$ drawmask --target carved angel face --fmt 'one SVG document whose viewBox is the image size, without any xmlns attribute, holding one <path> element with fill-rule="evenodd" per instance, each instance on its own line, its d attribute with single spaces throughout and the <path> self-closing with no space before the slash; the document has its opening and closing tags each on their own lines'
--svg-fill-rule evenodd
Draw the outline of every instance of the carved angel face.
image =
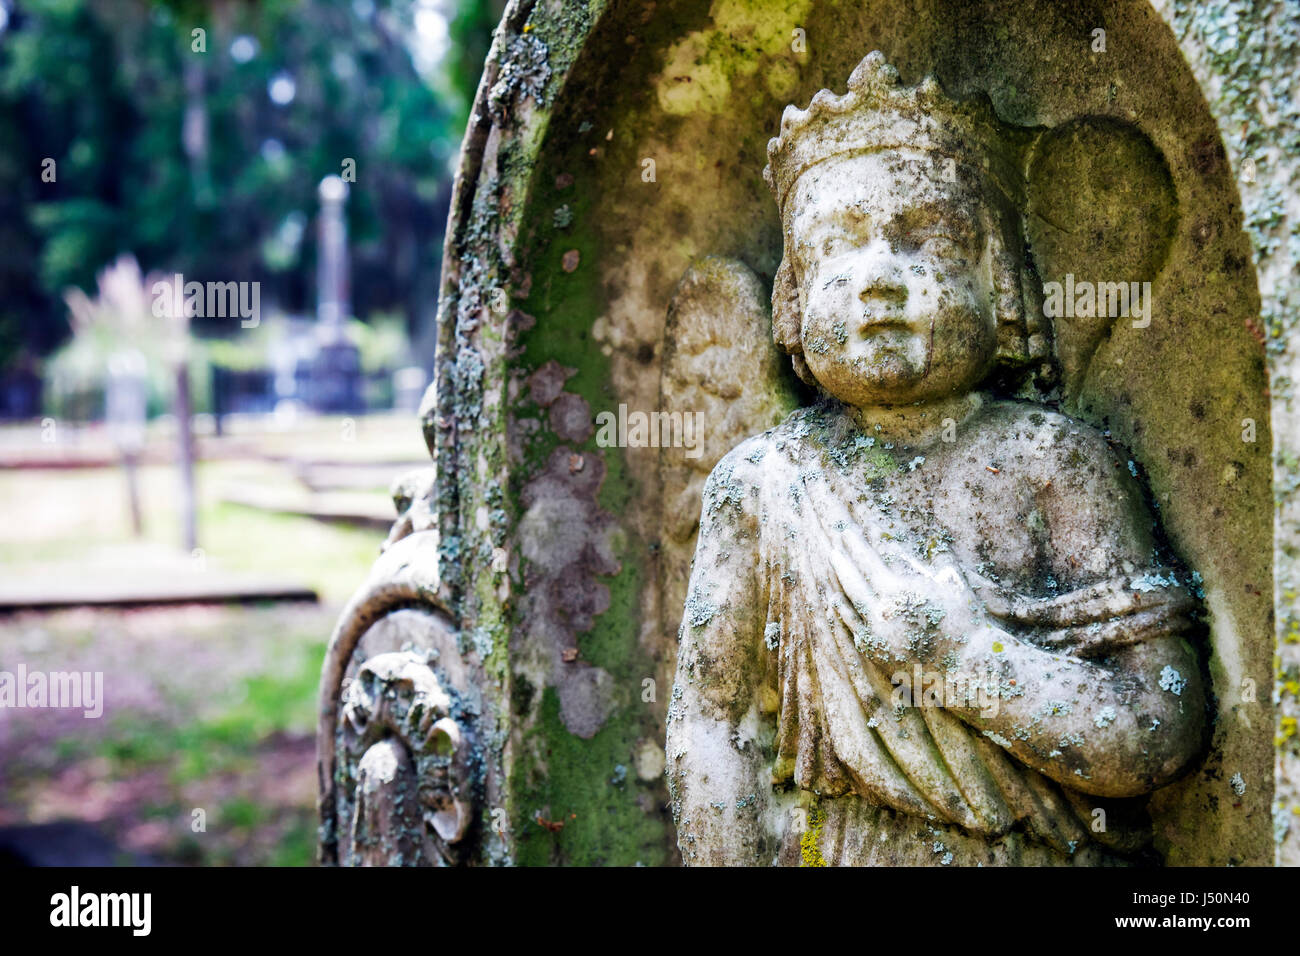
<svg viewBox="0 0 1300 956">
<path fill-rule="evenodd" d="M 822 387 L 842 401 L 857 406 L 905 404 L 935 400 L 974 388 L 990 371 L 998 354 L 987 209 L 968 185 L 945 179 L 943 157 L 901 150 L 843 156 L 815 166 L 800 178 L 789 198 L 789 227 L 802 316 L 801 337 L 805 362 Z"/>
</svg>

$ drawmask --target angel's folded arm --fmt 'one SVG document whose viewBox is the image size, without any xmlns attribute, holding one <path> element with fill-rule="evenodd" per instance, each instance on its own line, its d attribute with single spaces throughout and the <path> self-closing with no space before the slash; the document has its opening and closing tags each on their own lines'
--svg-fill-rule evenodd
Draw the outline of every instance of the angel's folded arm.
<svg viewBox="0 0 1300 956">
<path fill-rule="evenodd" d="M 1004 745 L 1020 759 L 1074 789 L 1101 795 L 1123 796 L 1146 792 L 1177 777 L 1203 745 L 1206 694 L 1192 637 L 1198 604 L 1171 570 L 1155 564 L 1154 517 L 1131 470 L 1097 434 L 1081 428 L 1078 435 L 1049 449 L 1051 487 L 1034 498 L 1049 535 L 1044 553 L 1066 593 L 1053 596 L 998 595 L 996 588 L 977 589 L 995 631 L 970 639 L 960 653 L 966 667 L 996 674 L 1000 708 L 994 718 L 967 711 L 962 718 Z"/>
<path fill-rule="evenodd" d="M 988 581 L 972 581 L 990 614 L 1006 627 L 1023 634 L 1035 644 L 1090 659 L 1100 657 L 1125 646 L 1185 634 L 1192 629 L 1198 605 L 1185 586 L 1178 582 L 1172 569 L 1157 566 L 1139 575 L 1125 574 L 1050 598 L 1013 593 Z"/>
<path fill-rule="evenodd" d="M 1029 766 L 1074 789 L 1105 796 L 1132 796 L 1173 780 L 1200 748 L 1205 717 L 1204 694 L 1197 658 L 1187 639 L 1194 603 L 1184 590 L 1144 575 L 1093 584 L 1057 598 L 1016 595 L 986 586 L 971 590 L 949 555 L 923 561 L 907 554 L 894 540 L 869 541 L 862 535 L 843 531 L 827 548 L 832 574 L 842 596 L 834 607 L 852 633 L 865 624 L 867 637 L 860 643 L 879 664 L 913 663 L 942 669 L 946 678 L 975 691 L 944 703 L 957 716 Z M 927 625 L 932 629 L 924 641 L 914 636 Z"/>
</svg>

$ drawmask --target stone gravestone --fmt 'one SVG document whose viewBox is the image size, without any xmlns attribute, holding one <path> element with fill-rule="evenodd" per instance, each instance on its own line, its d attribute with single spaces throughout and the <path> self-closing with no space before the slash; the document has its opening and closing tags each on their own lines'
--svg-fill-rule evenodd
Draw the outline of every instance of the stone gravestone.
<svg viewBox="0 0 1300 956">
<path fill-rule="evenodd" d="M 1022 4 L 715 2 L 510 5 L 497 35 L 466 137 L 445 254 L 436 378 L 420 414 L 436 469 L 398 482 L 399 519 L 372 574 L 339 621 L 323 674 L 320 730 L 322 859 L 340 863 L 1061 863 L 1255 864 L 1296 861 L 1296 709 L 1294 336 L 1295 28 L 1279 5 Z"/>
</svg>

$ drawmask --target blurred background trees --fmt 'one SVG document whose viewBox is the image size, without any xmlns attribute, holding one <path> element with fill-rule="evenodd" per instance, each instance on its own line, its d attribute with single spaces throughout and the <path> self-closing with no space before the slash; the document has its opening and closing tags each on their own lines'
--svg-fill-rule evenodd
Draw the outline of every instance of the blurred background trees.
<svg viewBox="0 0 1300 956">
<path fill-rule="evenodd" d="M 401 320 L 414 343 L 415 360 L 430 363 L 442 237 L 455 158 L 473 92 L 504 0 L 285 0 L 145 3 L 141 0 L 0 0 L 0 275 L 0 376 L 41 371 L 43 360 L 72 334 L 63 295 L 70 286 L 93 290 L 96 273 L 123 253 L 134 253 L 143 272 L 183 273 L 188 281 L 260 281 L 263 308 L 305 315 L 314 307 L 316 187 L 322 177 L 356 163 L 347 212 L 351 240 L 353 313 L 361 319 Z M 197 335 L 229 335 L 229 321 L 194 325 Z"/>
</svg>

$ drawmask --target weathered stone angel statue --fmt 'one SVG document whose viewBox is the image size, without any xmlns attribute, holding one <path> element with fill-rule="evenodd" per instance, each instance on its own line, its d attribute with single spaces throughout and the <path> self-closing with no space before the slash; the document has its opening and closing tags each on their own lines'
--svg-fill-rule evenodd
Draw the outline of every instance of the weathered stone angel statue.
<svg viewBox="0 0 1300 956">
<path fill-rule="evenodd" d="M 820 399 L 728 451 L 707 478 L 668 720 L 667 767 L 683 859 L 689 864 L 1104 864 L 1152 860 L 1145 795 L 1179 777 L 1202 748 L 1207 696 L 1193 642 L 1200 626 L 1192 580 L 1165 548 L 1133 467 L 1093 428 L 1035 401 L 1023 379 L 1051 364 L 1051 338 L 1022 236 L 1023 183 L 1016 151 L 986 100 L 954 101 L 931 79 L 909 89 L 875 52 L 854 69 L 846 96 L 820 91 L 806 110 L 787 107 L 764 174 L 779 205 L 785 248 L 772 295 L 772 336 Z M 756 283 L 715 264 L 716 286 L 743 296 L 729 310 L 752 324 Z M 706 341 L 669 356 L 665 392 L 691 368 L 713 368 Z M 717 372 L 761 393 L 771 362 L 746 346 L 745 366 Z"/>
</svg>

